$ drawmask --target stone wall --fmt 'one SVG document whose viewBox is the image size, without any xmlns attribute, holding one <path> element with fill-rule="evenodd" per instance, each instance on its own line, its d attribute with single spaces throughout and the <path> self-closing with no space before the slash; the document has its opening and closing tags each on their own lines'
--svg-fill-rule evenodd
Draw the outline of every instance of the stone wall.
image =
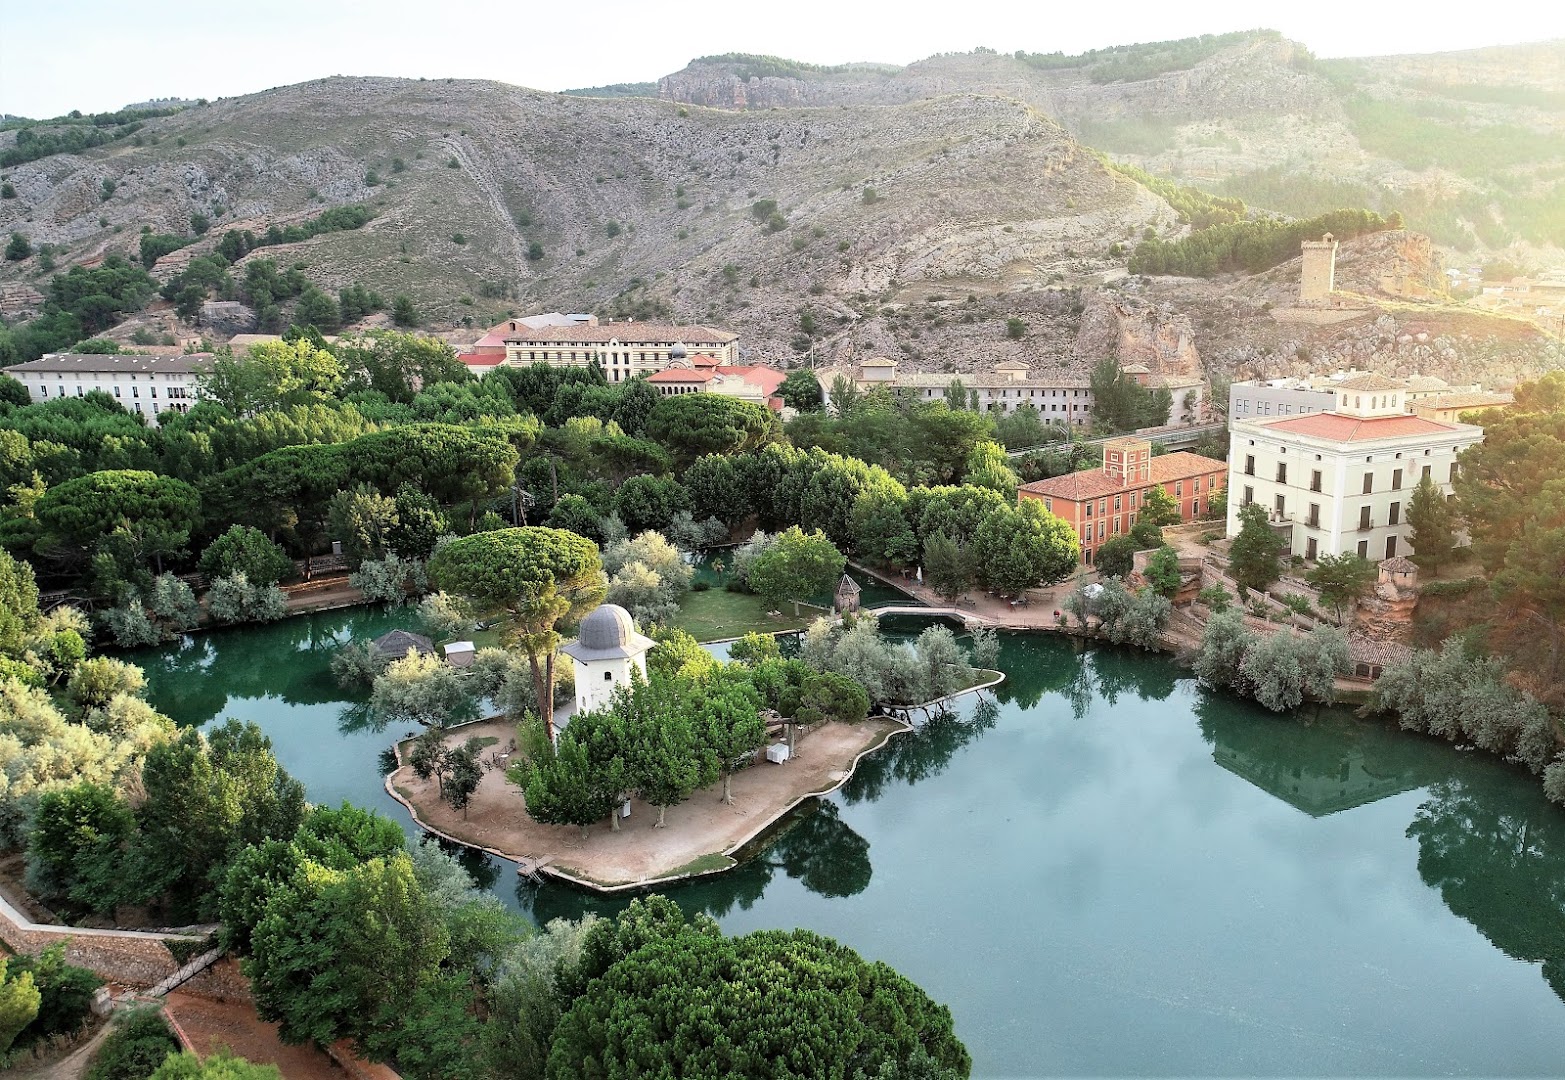
<svg viewBox="0 0 1565 1080">
<path fill-rule="evenodd" d="M 87 929 L 44 925 L 32 922 L 4 899 L 0 897 L 0 940 L 15 953 L 37 956 L 49 947 L 65 942 L 67 962 L 92 971 L 107 980 L 140 987 L 152 986 L 175 972 L 181 966 L 164 942 L 172 940 L 199 944 L 204 939 L 195 935 L 165 934 L 132 931 Z"/>
<path fill-rule="evenodd" d="M 241 971 L 238 961 L 231 957 L 224 957 L 208 968 L 194 976 L 178 987 L 179 991 L 194 996 L 219 1001 L 254 1002 L 249 981 Z"/>
</svg>

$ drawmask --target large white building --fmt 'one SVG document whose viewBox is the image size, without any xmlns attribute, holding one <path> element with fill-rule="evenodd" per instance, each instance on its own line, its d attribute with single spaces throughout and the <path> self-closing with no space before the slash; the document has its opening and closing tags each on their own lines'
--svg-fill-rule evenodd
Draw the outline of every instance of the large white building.
<svg viewBox="0 0 1565 1080">
<path fill-rule="evenodd" d="M 846 378 L 861 392 L 887 386 L 910 393 L 920 401 L 944 400 L 953 381 L 959 380 L 971 403 L 975 399 L 978 412 L 1012 413 L 1025 404 L 1035 406 L 1044 422 L 1072 426 L 1087 426 L 1091 421 L 1093 394 L 1089 379 L 1057 375 L 1034 375 L 1029 365 L 1018 361 L 1001 363 L 991 372 L 950 374 L 899 372 L 897 361 L 877 356 L 860 362 L 856 370 L 843 368 L 821 369 L 815 372 L 828 404 L 837 378 Z M 1143 385 L 1169 388 L 1174 399 L 1169 420 L 1171 424 L 1194 422 L 1204 414 L 1206 387 L 1202 380 L 1188 377 L 1163 378 L 1150 375 L 1145 365 L 1126 365 L 1125 372 Z"/>
<path fill-rule="evenodd" d="M 1229 468 L 1228 536 L 1238 534 L 1240 506 L 1254 502 L 1264 506 L 1274 524 L 1288 532 L 1291 553 L 1310 559 L 1353 552 L 1375 561 L 1410 553 L 1407 506 L 1422 477 L 1430 477 L 1449 498 L 1459 452 L 1482 440 L 1482 428 L 1406 414 L 1406 385 L 1378 376 L 1362 376 L 1336 385 L 1333 409 L 1306 414 L 1232 419 Z"/>
<path fill-rule="evenodd" d="M 1330 374 L 1232 382 L 1229 389 L 1229 418 L 1235 420 L 1308 414 L 1329 411 L 1339 405 L 1339 392 L 1350 393 L 1366 379 L 1383 388 L 1388 384 L 1398 392 L 1405 412 L 1415 412 L 1420 403 L 1452 394 L 1468 394 L 1480 392 L 1478 384 L 1455 386 L 1437 377 L 1416 375 L 1404 380 L 1389 380 L 1382 376 L 1355 369 Z M 1485 405 L 1494 404 L 1486 399 Z"/>
<path fill-rule="evenodd" d="M 127 411 L 151 417 L 165 411 L 186 412 L 200 395 L 199 378 L 211 363 L 211 354 L 192 354 L 171 356 L 52 353 L 31 361 L 5 368 L 5 372 L 21 382 L 35 402 L 67 397 L 81 397 L 95 389 L 113 396 Z"/>
<path fill-rule="evenodd" d="M 697 325 L 683 326 L 628 321 L 603 323 L 589 316 L 590 321 L 537 327 L 523 326 L 503 334 L 505 365 L 527 365 L 540 362 L 563 367 L 587 367 L 596 362 L 611 384 L 665 369 L 675 360 L 682 360 L 699 353 L 710 357 L 724 365 L 739 364 L 738 334 Z"/>
</svg>

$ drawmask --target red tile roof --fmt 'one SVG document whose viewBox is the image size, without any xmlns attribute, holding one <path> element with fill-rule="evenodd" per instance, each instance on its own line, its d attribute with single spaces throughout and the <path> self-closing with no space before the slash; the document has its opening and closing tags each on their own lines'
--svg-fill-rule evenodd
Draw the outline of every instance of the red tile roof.
<svg viewBox="0 0 1565 1080">
<path fill-rule="evenodd" d="M 704 383 L 715 379 L 717 375 L 714 370 L 695 370 L 679 368 L 669 368 L 654 373 L 648 376 L 648 382 L 660 384 L 671 384 Z"/>
<path fill-rule="evenodd" d="M 596 325 L 547 326 L 536 329 L 522 327 L 505 335 L 506 342 L 534 342 L 603 343 L 614 341 L 627 343 L 644 342 L 682 342 L 686 344 L 725 344 L 737 340 L 738 335 L 699 325 L 682 326 L 636 322 L 621 322 Z"/>
<path fill-rule="evenodd" d="M 1267 429 L 1340 442 L 1358 442 L 1389 438 L 1456 433 L 1463 429 L 1414 415 L 1401 415 L 1364 418 L 1337 413 L 1325 412 L 1267 422 L 1263 421 L 1258 425 Z"/>
<path fill-rule="evenodd" d="M 786 378 L 784 373 L 775 369 L 763 366 L 728 366 L 717 368 L 718 373 L 724 375 L 740 375 L 748 382 L 760 386 L 766 396 L 774 395 Z"/>
<path fill-rule="evenodd" d="M 500 366 L 504 360 L 504 354 L 465 352 L 457 355 L 458 361 L 471 368 L 490 368 Z"/>
<path fill-rule="evenodd" d="M 1033 482 L 1022 486 L 1021 490 L 1029 493 L 1080 502 L 1127 490 L 1131 490 L 1226 471 L 1226 463 L 1190 452 L 1182 451 L 1152 458 L 1149 470 L 1150 479 L 1145 483 L 1138 481 L 1124 483 L 1104 472 L 1101 468 L 1086 470 Z"/>
<path fill-rule="evenodd" d="M 1397 380 L 1390 379 L 1375 373 L 1369 373 L 1334 384 L 1334 388 L 1358 391 L 1374 391 L 1408 389 L 1407 383 Z"/>
</svg>

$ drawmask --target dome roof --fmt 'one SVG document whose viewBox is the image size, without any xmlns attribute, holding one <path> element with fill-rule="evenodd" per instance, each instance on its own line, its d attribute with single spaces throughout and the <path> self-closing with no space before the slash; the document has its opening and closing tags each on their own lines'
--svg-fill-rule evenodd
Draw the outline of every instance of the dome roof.
<svg viewBox="0 0 1565 1080">
<path fill-rule="evenodd" d="M 612 649 L 626 646 L 638 636 L 632 617 L 626 609 L 618 605 L 604 604 L 591 611 L 580 623 L 578 639 L 583 647 L 595 650 Z"/>
<path fill-rule="evenodd" d="M 684 344 L 675 342 L 670 349 L 670 355 L 671 359 L 680 359 L 685 358 L 688 354 L 688 350 Z"/>
</svg>

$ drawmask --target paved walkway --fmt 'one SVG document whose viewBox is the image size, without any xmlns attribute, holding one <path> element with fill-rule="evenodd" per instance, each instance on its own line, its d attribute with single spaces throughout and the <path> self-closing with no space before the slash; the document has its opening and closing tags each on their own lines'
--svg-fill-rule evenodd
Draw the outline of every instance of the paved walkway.
<svg viewBox="0 0 1565 1080">
<path fill-rule="evenodd" d="M 954 606 L 929 587 L 909 578 L 882 573 L 855 563 L 856 568 L 915 597 L 926 605 L 929 611 L 897 605 L 873 605 L 865 610 L 893 608 L 895 614 L 929 613 L 954 613 L 997 628 L 1028 630 L 1056 630 L 1055 610 L 1064 611 L 1063 602 L 1090 573 L 1085 567 L 1079 568 L 1077 575 L 1058 585 L 1028 591 L 1026 604 L 1013 605 L 1010 601 L 975 590 L 959 598 Z"/>
</svg>

